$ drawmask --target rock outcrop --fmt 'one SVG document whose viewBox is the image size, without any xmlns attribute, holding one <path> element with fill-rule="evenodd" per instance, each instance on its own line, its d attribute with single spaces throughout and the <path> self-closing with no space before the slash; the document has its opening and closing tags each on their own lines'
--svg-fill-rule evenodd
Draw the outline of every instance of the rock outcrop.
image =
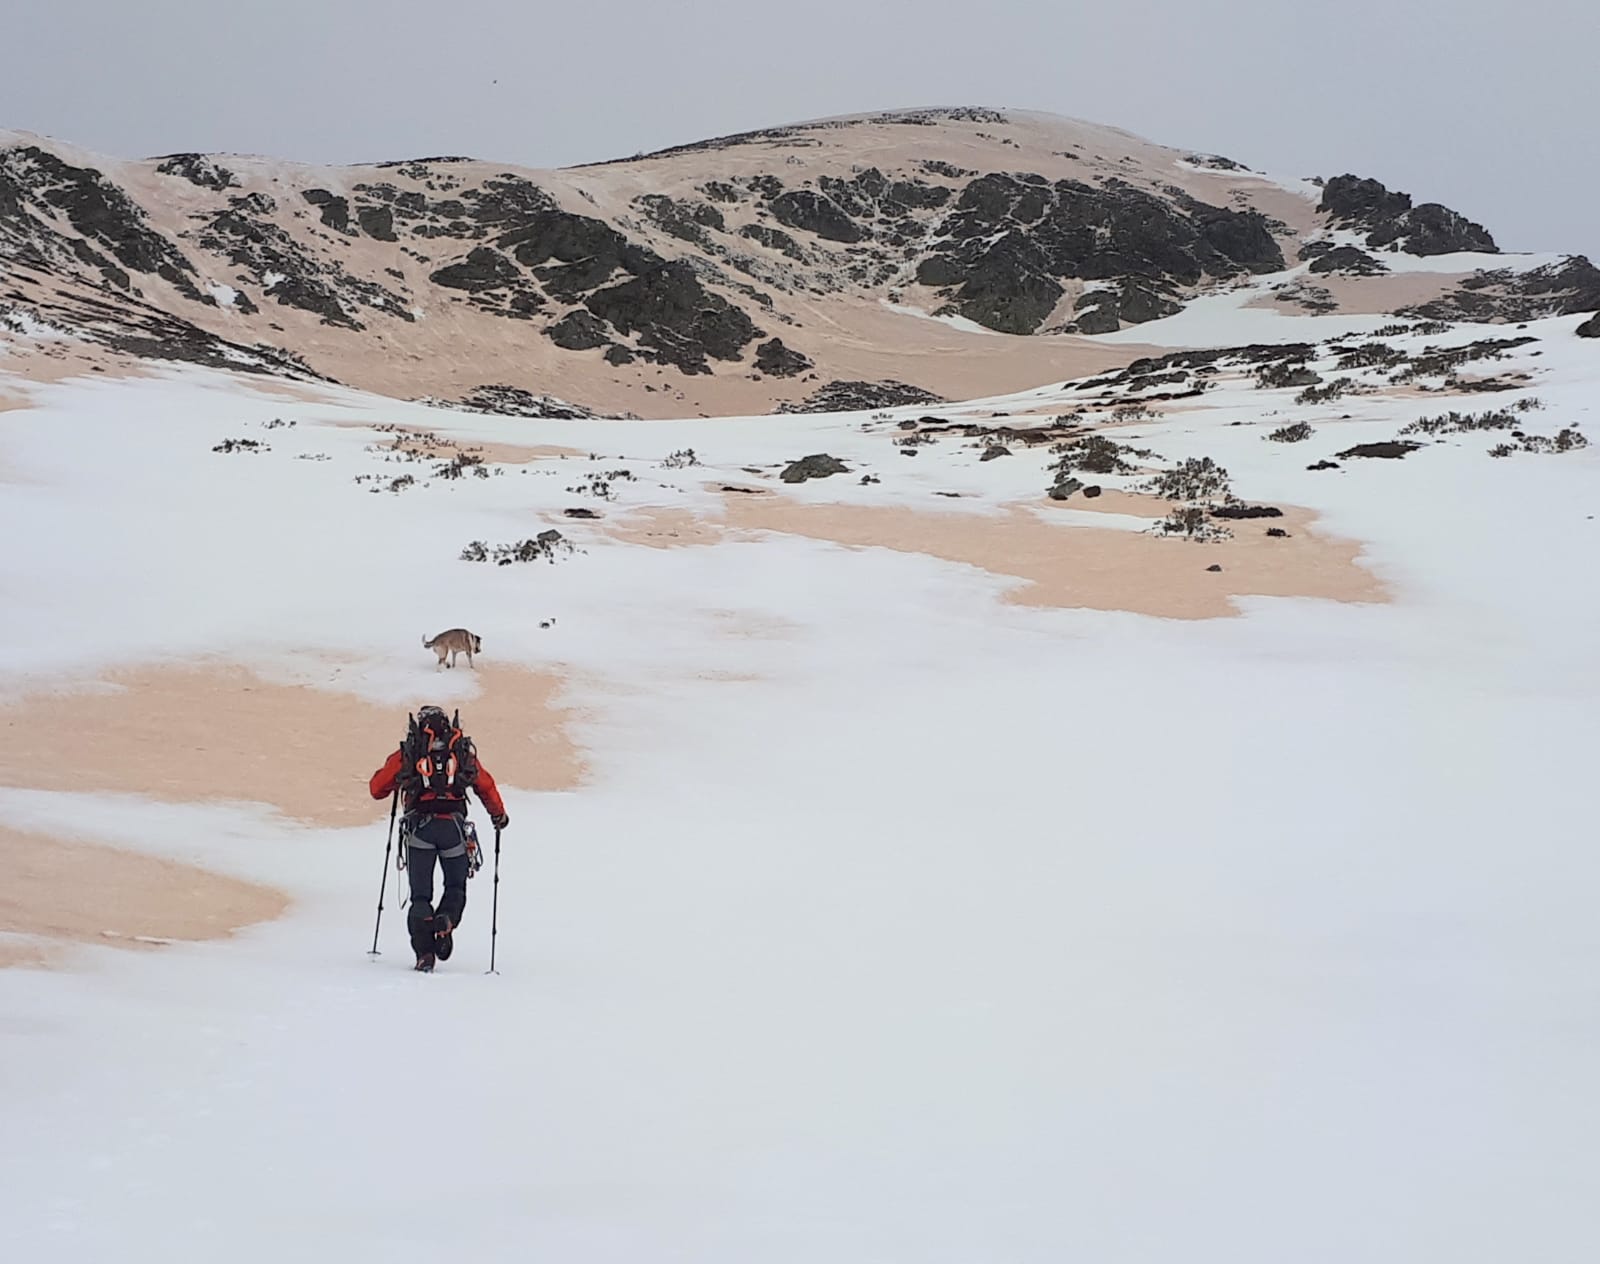
<svg viewBox="0 0 1600 1264">
<path fill-rule="evenodd" d="M 1413 206 L 1409 195 L 1388 190 L 1381 182 L 1346 174 L 1327 180 L 1319 207 L 1336 226 L 1366 231 L 1366 244 L 1373 248 L 1391 247 L 1416 256 L 1429 256 L 1458 252 L 1498 253 L 1498 248 L 1488 231 L 1456 212 L 1435 202 Z"/>
</svg>

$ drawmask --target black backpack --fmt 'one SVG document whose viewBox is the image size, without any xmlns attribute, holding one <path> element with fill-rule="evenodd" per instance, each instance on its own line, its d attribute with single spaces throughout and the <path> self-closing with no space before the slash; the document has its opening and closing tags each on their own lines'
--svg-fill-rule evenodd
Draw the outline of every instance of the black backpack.
<svg viewBox="0 0 1600 1264">
<path fill-rule="evenodd" d="M 414 716 L 408 716 L 408 730 L 402 746 L 401 790 L 409 801 L 426 801 L 438 799 L 463 800 L 466 789 L 476 785 L 478 769 L 475 748 L 470 737 L 461 732 L 458 711 L 452 720 L 437 708 L 426 708 Z"/>
</svg>

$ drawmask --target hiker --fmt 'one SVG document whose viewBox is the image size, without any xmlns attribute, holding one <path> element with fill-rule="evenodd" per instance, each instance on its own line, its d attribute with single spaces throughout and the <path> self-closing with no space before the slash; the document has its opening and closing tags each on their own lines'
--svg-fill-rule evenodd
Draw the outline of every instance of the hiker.
<svg viewBox="0 0 1600 1264">
<path fill-rule="evenodd" d="M 411 900 L 407 923 L 418 971 L 432 972 L 436 960 L 448 960 L 453 950 L 453 930 L 459 927 L 465 907 L 467 880 L 482 862 L 474 826 L 468 819 L 466 791 L 472 789 L 487 809 L 496 831 L 505 830 L 510 822 L 492 775 L 478 760 L 472 741 L 459 730 L 459 712 L 454 721 L 438 706 L 424 706 L 411 721 L 405 741 L 372 777 L 369 788 L 373 799 L 381 800 L 399 790 L 403 805 L 400 864 L 408 868 Z M 433 870 L 436 857 L 443 876 L 443 890 L 436 910 L 433 902 Z"/>
</svg>

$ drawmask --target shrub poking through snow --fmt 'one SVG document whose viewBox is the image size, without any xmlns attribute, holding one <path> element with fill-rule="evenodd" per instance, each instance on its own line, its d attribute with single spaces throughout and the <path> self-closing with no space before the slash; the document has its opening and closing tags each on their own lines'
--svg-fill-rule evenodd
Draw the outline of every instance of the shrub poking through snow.
<svg viewBox="0 0 1600 1264">
<path fill-rule="evenodd" d="M 1301 421 L 1277 429 L 1264 436 L 1268 440 L 1284 443 L 1291 443 L 1304 441 L 1312 437 L 1314 430 L 1308 422 Z"/>
<path fill-rule="evenodd" d="M 1151 530 L 1157 535 L 1166 536 L 1178 535 L 1193 541 L 1213 541 L 1231 538 L 1232 532 L 1209 519 L 1204 508 L 1199 506 L 1186 506 L 1173 509 L 1167 517 L 1159 521 Z"/>
<path fill-rule="evenodd" d="M 1352 370 L 1371 367 L 1391 368 L 1406 361 L 1406 353 L 1381 342 L 1369 342 L 1339 349 L 1337 353 L 1338 368 L 1346 370 Z"/>
<path fill-rule="evenodd" d="M 1421 433 L 1431 435 L 1489 430 L 1509 430 L 1517 428 L 1520 424 L 1518 417 L 1510 410 L 1496 409 L 1476 414 L 1464 413 L 1453 410 L 1436 416 L 1422 417 L 1400 429 L 1400 435 Z"/>
<path fill-rule="evenodd" d="M 694 449 L 686 448 L 669 454 L 661 463 L 664 468 L 675 469 L 699 465 L 700 463 Z"/>
<path fill-rule="evenodd" d="M 577 484 L 566 489 L 570 494 L 583 494 L 592 495 L 600 499 L 610 499 L 612 495 L 612 482 L 617 481 L 633 481 L 634 477 L 630 470 L 624 468 L 600 473 L 593 473 L 582 475 Z"/>
<path fill-rule="evenodd" d="M 1132 473 L 1135 468 L 1128 458 L 1148 458 L 1156 455 L 1153 451 L 1120 444 L 1102 435 L 1093 434 L 1052 445 L 1051 452 L 1059 457 L 1053 468 L 1058 475 L 1058 480 L 1073 472 L 1085 472 L 1102 475 Z"/>
<path fill-rule="evenodd" d="M 211 450 L 217 453 L 228 453 L 239 452 L 262 453 L 269 451 L 271 446 L 258 440 L 248 438 L 234 439 L 230 438 L 215 446 Z"/>
<path fill-rule="evenodd" d="M 460 554 L 460 560 L 472 562 L 494 561 L 499 566 L 543 560 L 552 563 L 577 551 L 574 545 L 563 537 L 561 532 L 552 528 L 542 532 L 536 537 L 509 544 L 490 546 L 484 541 L 476 540 L 469 543 Z"/>
<path fill-rule="evenodd" d="M 1517 431 L 1513 437 L 1518 441 L 1514 444 L 1507 443 L 1498 445 L 1489 451 L 1490 457 L 1507 457 L 1518 451 L 1539 454 L 1558 454 L 1579 450 L 1588 447 L 1588 439 L 1574 428 L 1566 427 L 1553 436 L 1527 435 Z"/>
<path fill-rule="evenodd" d="M 1331 402 L 1359 390 L 1359 385 L 1349 378 L 1335 378 L 1323 384 L 1310 386 L 1296 395 L 1294 403 L 1302 405 L 1311 405 Z"/>
<path fill-rule="evenodd" d="M 460 451 L 449 461 L 435 467 L 434 474 L 438 477 L 446 479 L 459 479 L 469 473 L 480 478 L 489 478 L 489 470 L 485 465 L 481 456 Z"/>
<path fill-rule="evenodd" d="M 1270 362 L 1256 371 L 1256 389 L 1280 389 L 1313 387 L 1319 385 L 1324 379 L 1304 362 Z"/>
<path fill-rule="evenodd" d="M 1173 501 L 1198 501 L 1227 498 L 1231 495 L 1228 472 L 1209 457 L 1187 458 L 1173 469 L 1161 472 L 1145 484 L 1142 489 Z"/>
</svg>

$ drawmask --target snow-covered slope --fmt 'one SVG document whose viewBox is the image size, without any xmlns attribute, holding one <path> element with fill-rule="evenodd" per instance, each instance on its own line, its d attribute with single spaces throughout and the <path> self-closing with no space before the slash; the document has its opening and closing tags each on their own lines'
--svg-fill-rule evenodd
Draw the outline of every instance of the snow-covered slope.
<svg viewBox="0 0 1600 1264">
<path fill-rule="evenodd" d="M 13 1142 L 0 1159 L 0 1219 L 19 1259 L 159 1261 L 404 1258 L 755 1261 L 1588 1261 L 1598 1246 L 1591 962 L 1598 952 L 1590 769 L 1600 736 L 1600 464 L 1594 348 L 1565 316 L 1515 330 L 1336 315 L 1298 317 L 1299 343 L 1214 317 L 1215 355 L 1174 355 L 993 400 L 840 414 L 629 422 L 501 418 L 191 368 L 151 368 L 143 378 L 9 384 L 0 426 L 5 754 L 1 959 L 0 1098 Z M 431 978 L 411 973 L 391 867 L 380 957 L 367 959 L 387 814 L 365 786 L 416 704 L 457 703 L 506 793 L 496 976 L 487 976 L 491 872 L 475 878 L 455 958 Z M 438 672 L 417 638 L 459 624 L 485 637 L 477 671 Z M 216 906 L 202 870 L 284 892 L 283 917 Z M 1140 487 L 1205 457 L 1228 481 L 1169 502 Z M 779 472 L 809 453 L 837 456 L 849 472 L 791 485 Z M 1185 507 L 1208 541 L 1151 534 Z M 171 864 L 140 887 L 104 876 L 155 858 Z M 495 565 L 493 551 L 531 542 L 536 560 Z M 1279 518 L 1218 517 L 1206 509 L 1281 508 Z M 1417 442 L 1387 460 L 1356 449 Z"/>
</svg>

